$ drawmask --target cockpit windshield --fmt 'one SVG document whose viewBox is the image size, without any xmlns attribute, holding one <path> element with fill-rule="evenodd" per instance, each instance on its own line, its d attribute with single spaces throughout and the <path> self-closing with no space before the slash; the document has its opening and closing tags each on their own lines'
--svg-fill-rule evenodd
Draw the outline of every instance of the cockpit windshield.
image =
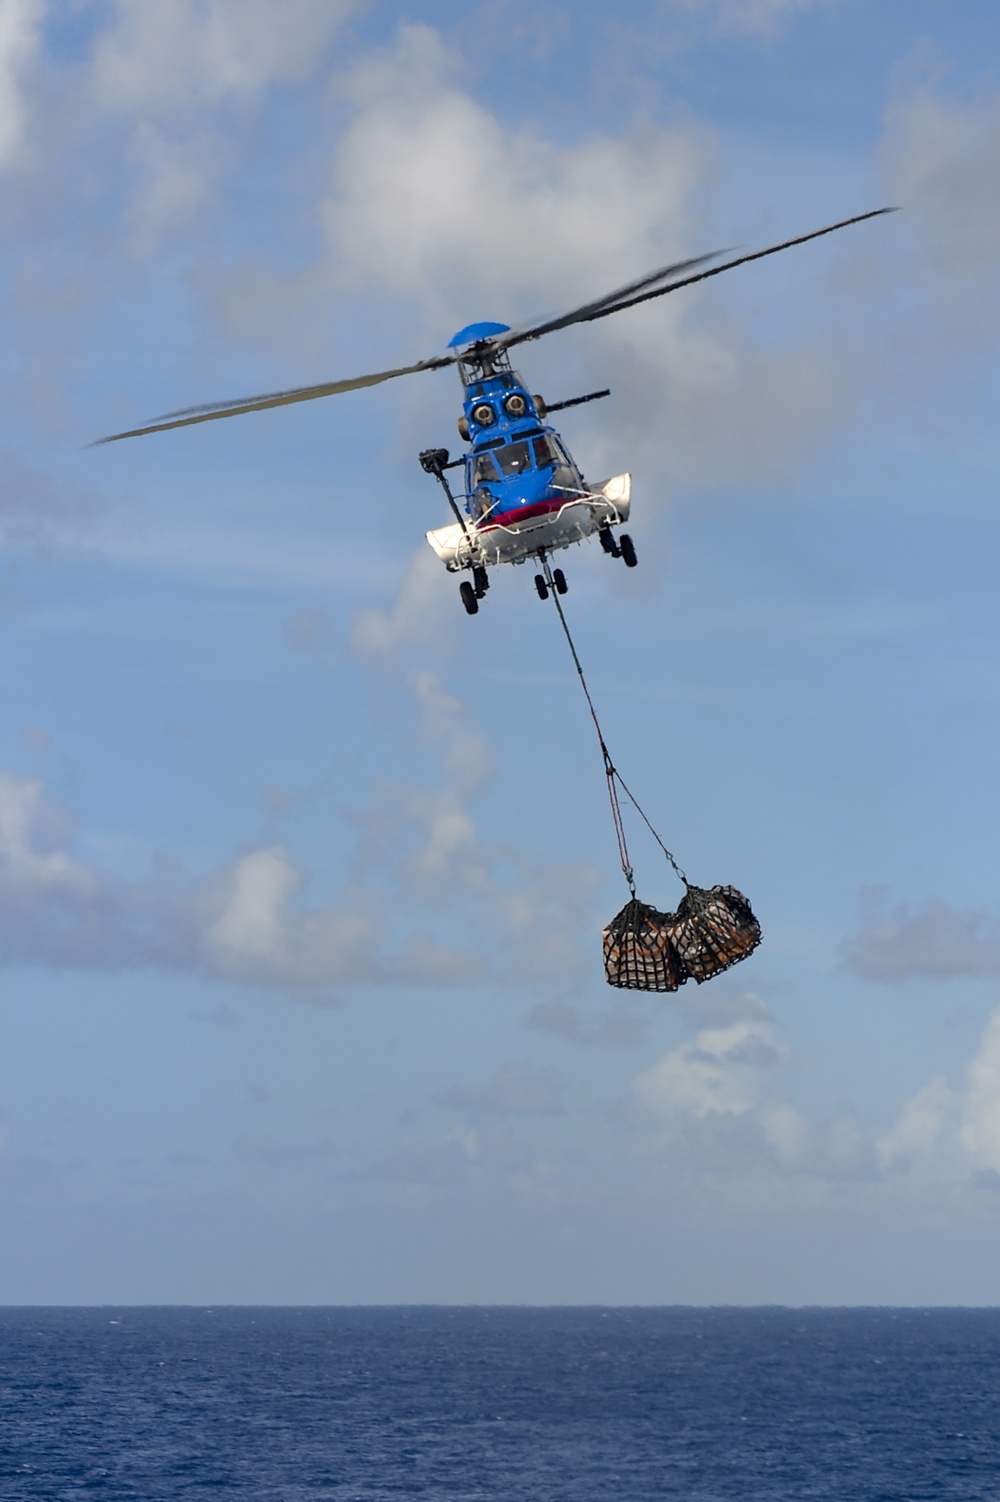
<svg viewBox="0 0 1000 1502">
<path fill-rule="evenodd" d="M 568 466 L 571 462 L 557 439 L 551 435 L 543 434 L 532 438 L 521 440 L 475 455 L 472 462 L 472 488 L 524 473 L 533 469 L 544 469 L 554 466 Z"/>
<path fill-rule="evenodd" d="M 475 459 L 472 482 L 474 487 L 490 482 L 499 481 L 500 477 L 491 453 L 481 453 Z"/>
<path fill-rule="evenodd" d="M 542 468 L 561 462 L 566 463 L 565 457 L 557 445 L 549 436 L 544 435 L 534 439 L 533 444 L 535 461 L 537 468 Z"/>
<path fill-rule="evenodd" d="M 527 441 L 520 441 L 508 445 L 495 451 L 494 456 L 499 463 L 505 477 L 522 473 L 532 468 L 529 447 Z"/>
</svg>

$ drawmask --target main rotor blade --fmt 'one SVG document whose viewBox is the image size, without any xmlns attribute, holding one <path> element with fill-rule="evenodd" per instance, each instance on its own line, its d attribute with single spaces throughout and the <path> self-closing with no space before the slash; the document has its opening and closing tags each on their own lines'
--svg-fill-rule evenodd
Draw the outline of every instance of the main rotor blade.
<svg viewBox="0 0 1000 1502">
<path fill-rule="evenodd" d="M 894 206 L 864 213 L 763 249 L 743 255 L 719 265 L 670 282 L 665 286 L 655 286 L 651 289 L 635 292 L 633 288 L 627 288 L 612 296 L 529 330 L 518 332 L 502 341 L 507 346 L 535 339 L 550 331 L 580 322 L 592 321 L 712 277 L 734 268 L 826 235 L 843 228 L 896 211 Z M 654 273 L 650 280 L 657 281 L 672 271 L 669 267 L 665 272 Z M 702 256 L 699 261 L 711 258 Z"/>
<path fill-rule="evenodd" d="M 455 355 L 437 357 L 408 366 L 346 380 L 324 383 L 227 402 L 199 405 L 167 414 L 142 427 L 114 434 L 96 441 L 95 446 L 123 439 L 310 400 L 372 386 L 411 373 L 448 366 L 455 362 Z"/>
<path fill-rule="evenodd" d="M 588 321 L 603 315 L 603 309 L 614 310 L 621 300 L 650 288 L 656 283 L 698 266 L 724 253 L 720 251 L 686 259 L 661 268 L 602 297 L 569 312 L 525 329 L 515 329 L 508 335 L 499 335 L 493 343 L 506 347 L 522 342 L 538 338 L 545 334 L 581 321 Z M 659 295 L 655 292 L 647 295 Z"/>
</svg>

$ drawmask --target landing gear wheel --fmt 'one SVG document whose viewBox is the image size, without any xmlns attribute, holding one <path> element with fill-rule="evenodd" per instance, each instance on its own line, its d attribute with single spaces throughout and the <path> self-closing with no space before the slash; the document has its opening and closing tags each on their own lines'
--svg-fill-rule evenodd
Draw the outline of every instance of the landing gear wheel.
<svg viewBox="0 0 1000 1502">
<path fill-rule="evenodd" d="M 477 599 L 482 599 L 485 595 L 489 588 L 489 579 L 487 569 L 481 566 L 475 566 L 473 569 L 473 586 Z"/>
<path fill-rule="evenodd" d="M 635 548 L 631 538 L 628 534 L 622 534 L 619 539 L 620 553 L 627 567 L 634 568 L 637 564 L 637 558 Z"/>
<path fill-rule="evenodd" d="M 613 534 L 608 526 L 603 526 L 598 533 L 602 548 L 607 554 L 613 557 L 621 557 L 621 551 Z"/>
<path fill-rule="evenodd" d="M 460 586 L 460 595 L 466 612 L 471 615 L 478 613 L 479 605 L 478 599 L 475 591 L 472 585 L 467 581 L 463 581 Z"/>
<path fill-rule="evenodd" d="M 557 568 L 553 570 L 553 583 L 558 594 L 563 595 L 567 594 L 568 586 L 564 573 L 561 569 Z"/>
<path fill-rule="evenodd" d="M 539 597 L 543 601 L 548 599 L 549 595 L 549 589 L 544 576 L 537 573 L 534 577 L 534 584 Z"/>
</svg>

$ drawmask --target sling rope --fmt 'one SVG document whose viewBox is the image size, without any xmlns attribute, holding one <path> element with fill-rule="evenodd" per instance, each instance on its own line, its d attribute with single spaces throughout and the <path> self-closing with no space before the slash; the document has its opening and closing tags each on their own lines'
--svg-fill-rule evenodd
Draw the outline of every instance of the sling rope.
<svg viewBox="0 0 1000 1502">
<path fill-rule="evenodd" d="M 545 579 L 567 641 L 597 735 L 603 759 L 610 803 L 622 869 L 633 899 L 636 894 L 633 869 L 630 860 L 618 794 L 618 787 L 625 794 L 645 824 L 676 874 L 687 889 L 690 885 L 687 877 L 652 825 L 613 763 L 596 711 L 575 644 L 571 635 L 555 584 L 548 557 L 542 552 L 541 559 Z"/>
</svg>

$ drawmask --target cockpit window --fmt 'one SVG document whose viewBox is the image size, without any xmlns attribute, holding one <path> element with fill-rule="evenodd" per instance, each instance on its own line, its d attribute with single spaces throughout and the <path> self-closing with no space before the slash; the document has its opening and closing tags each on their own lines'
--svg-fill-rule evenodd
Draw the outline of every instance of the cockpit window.
<svg viewBox="0 0 1000 1502">
<path fill-rule="evenodd" d="M 498 473 L 491 454 L 484 453 L 478 455 L 475 461 L 473 475 L 473 488 L 485 483 L 499 481 L 500 477 Z"/>
<path fill-rule="evenodd" d="M 534 439 L 533 444 L 535 461 L 537 468 L 543 468 L 561 461 L 561 456 L 555 443 L 547 436 L 542 436 Z"/>
<path fill-rule="evenodd" d="M 532 468 L 528 443 L 521 441 L 506 446 L 496 451 L 495 456 L 499 463 L 505 476 L 520 474 Z"/>
</svg>

